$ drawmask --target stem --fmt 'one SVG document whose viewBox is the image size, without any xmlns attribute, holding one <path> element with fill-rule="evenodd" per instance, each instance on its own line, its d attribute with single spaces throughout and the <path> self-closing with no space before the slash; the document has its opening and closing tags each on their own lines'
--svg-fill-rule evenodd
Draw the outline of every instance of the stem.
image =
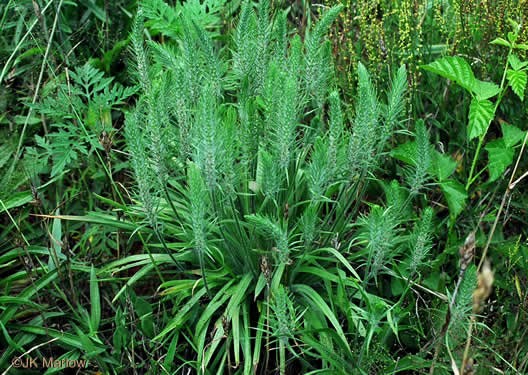
<svg viewBox="0 0 528 375">
<path fill-rule="evenodd" d="M 264 373 L 268 373 L 269 357 L 269 351 L 270 353 L 269 345 L 270 331 L 269 333 L 270 321 L 270 287 L 269 282 L 268 280 L 267 291 L 267 298 L 266 305 L 267 303 L 266 320 L 266 325 L 268 329 L 265 331 L 266 335 L 266 352 L 265 369 Z"/>
<path fill-rule="evenodd" d="M 472 178 L 473 174 L 481 147 L 482 146 L 485 135 L 484 133 L 480 138 L 479 136 L 479 142 L 473 159 L 467 184 L 466 185 L 465 189 L 467 192 L 472 182 Z"/>
<path fill-rule="evenodd" d="M 285 375 L 286 373 L 286 356 L 284 343 L 279 338 L 279 361 L 280 371 L 280 375 Z"/>
</svg>

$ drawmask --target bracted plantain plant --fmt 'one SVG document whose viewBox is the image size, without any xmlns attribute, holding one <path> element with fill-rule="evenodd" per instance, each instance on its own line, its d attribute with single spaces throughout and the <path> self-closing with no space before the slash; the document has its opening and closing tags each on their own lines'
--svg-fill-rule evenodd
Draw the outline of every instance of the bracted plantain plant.
<svg viewBox="0 0 528 375">
<path fill-rule="evenodd" d="M 336 86 L 330 44 L 324 37 L 342 8 L 330 8 L 302 37 L 287 28 L 287 11 L 271 10 L 270 0 L 262 0 L 256 5 L 246 0 L 241 6 L 239 20 L 231 38 L 220 38 L 184 13 L 171 13 L 180 27 L 160 26 L 161 40 L 144 40 L 146 21 L 161 22 L 158 14 L 140 3 L 129 40 L 134 61 L 130 69 L 141 91 L 135 106 L 127 113 L 124 133 L 130 156 L 132 206 L 104 200 L 144 223 L 138 226 L 127 219 L 119 224 L 124 231 L 133 226 L 131 246 L 139 232 L 146 254 L 127 255 L 99 269 L 97 278 L 133 269 L 138 269 L 112 299 L 125 305 L 116 309 L 116 349 L 120 354 L 131 334 L 118 318 L 130 303 L 142 306 L 146 303 L 129 289 L 155 271 L 162 282 L 159 288 L 163 310 L 160 324 L 152 324 L 152 308 L 140 310 L 141 330 L 149 348 L 167 348 L 161 364 L 168 373 L 190 366 L 198 373 L 312 373 L 364 374 L 381 367 L 388 371 L 404 371 L 407 367 L 371 357 L 371 352 L 390 348 L 413 309 L 403 306 L 412 284 L 420 278 L 425 258 L 432 246 L 433 209 L 423 207 L 422 222 L 412 227 L 409 221 L 429 178 L 432 149 L 424 123 L 418 123 L 414 165 L 406 170 L 408 189 L 395 181 L 385 186 L 386 203 L 364 205 L 369 193 L 378 188 L 374 177 L 388 157 L 388 142 L 398 128 L 404 108 L 407 75 L 404 65 L 395 74 L 385 103 L 381 102 L 365 67 L 358 63 L 358 92 L 353 120 L 348 118 Z M 401 280 L 401 288 L 387 296 L 379 280 L 388 278 Z M 102 219 L 92 213 L 81 218 L 100 224 Z M 118 223 L 106 216 L 104 224 Z"/>
</svg>

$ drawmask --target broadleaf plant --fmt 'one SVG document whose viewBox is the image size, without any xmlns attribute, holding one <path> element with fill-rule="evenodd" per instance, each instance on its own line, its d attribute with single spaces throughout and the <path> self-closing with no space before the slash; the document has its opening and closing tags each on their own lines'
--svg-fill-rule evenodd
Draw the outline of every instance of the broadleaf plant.
<svg viewBox="0 0 528 375">
<path fill-rule="evenodd" d="M 502 139 L 497 139 L 490 142 L 485 148 L 488 152 L 490 163 L 479 172 L 475 173 L 478 157 L 491 124 L 496 115 L 497 109 L 509 85 L 515 93 L 523 102 L 527 79 L 526 72 L 527 62 L 522 62 L 513 52 L 517 49 L 524 49 L 524 45 L 516 44 L 520 31 L 519 25 L 512 21 L 514 31 L 508 33 L 508 40 L 501 38 L 496 39 L 491 43 L 508 47 L 509 51 L 500 85 L 494 83 L 479 80 L 475 77 L 470 65 L 464 58 L 456 56 L 447 56 L 427 65 L 421 66 L 426 70 L 430 71 L 455 82 L 469 92 L 472 98 L 469 108 L 467 135 L 469 141 L 478 138 L 478 142 L 464 190 L 469 191 L 470 187 L 486 169 L 489 173 L 489 182 L 497 180 L 512 162 L 514 152 L 513 148 L 523 137 L 518 137 L 516 143 L 508 142 Z M 450 212 L 456 217 L 459 212 Z M 490 100 L 496 97 L 495 101 Z"/>
</svg>

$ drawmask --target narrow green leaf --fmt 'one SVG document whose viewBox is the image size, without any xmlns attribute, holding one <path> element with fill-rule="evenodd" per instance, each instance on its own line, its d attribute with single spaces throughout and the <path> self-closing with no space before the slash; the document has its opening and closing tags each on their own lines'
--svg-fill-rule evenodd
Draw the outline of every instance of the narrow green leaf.
<svg viewBox="0 0 528 375">
<path fill-rule="evenodd" d="M 254 300 L 256 300 L 259 295 L 267 284 L 267 281 L 263 273 L 261 273 L 257 282 L 257 284 L 255 288 L 254 296 Z"/>
<path fill-rule="evenodd" d="M 242 306 L 243 327 L 242 332 L 242 348 L 244 356 L 244 366 L 243 375 L 252 375 L 252 364 L 251 341 L 250 328 L 251 324 L 250 315 L 250 308 L 252 307 L 245 303 Z"/>
<path fill-rule="evenodd" d="M 263 334 L 266 329 L 265 324 L 266 314 L 266 309 L 262 307 L 261 303 L 258 306 L 260 311 L 259 318 L 256 331 L 253 354 L 253 368 L 257 368 L 259 363 L 260 357 L 262 350 L 261 350 Z"/>
<path fill-rule="evenodd" d="M 347 348 L 350 352 L 350 347 L 344 333 L 342 328 L 337 318 L 322 297 L 313 289 L 310 286 L 302 284 L 296 284 L 291 288 L 295 291 L 304 295 L 313 303 L 312 307 L 320 310 L 327 318 L 333 326 L 339 336 L 343 341 Z"/>
<path fill-rule="evenodd" d="M 39 310 L 44 310 L 44 307 L 41 306 L 26 298 L 23 298 L 11 296 L 0 296 L 0 306 L 4 306 L 8 304 L 16 304 L 21 306 L 25 305 Z"/>
<path fill-rule="evenodd" d="M 237 368 L 240 363 L 240 318 L 239 313 L 240 307 L 238 304 L 234 309 L 232 315 L 231 325 L 233 341 L 233 349 L 235 364 Z"/>
<path fill-rule="evenodd" d="M 59 338 L 58 341 L 69 346 L 85 351 L 89 350 L 93 352 L 98 352 L 104 351 L 104 347 L 97 345 L 90 341 L 83 340 L 83 338 L 90 339 L 79 331 L 79 335 L 71 334 L 73 333 L 64 332 L 51 328 L 45 328 L 40 326 L 24 325 L 13 324 L 12 327 L 17 329 L 21 331 L 28 332 L 39 335 L 48 336 L 52 338 Z"/>
<path fill-rule="evenodd" d="M 54 270 L 42 277 L 32 284 L 25 288 L 22 292 L 18 294 L 17 298 L 25 298 L 29 299 L 31 297 L 41 289 L 48 285 L 51 282 L 55 280 L 58 276 L 57 270 Z M 9 322 L 20 306 L 15 304 L 9 306 L 4 310 L 0 316 L 0 320 L 4 325 Z"/>
<path fill-rule="evenodd" d="M 492 44 L 501 45 L 507 47 L 511 47 L 511 45 L 508 41 L 504 39 L 499 37 L 500 38 L 497 38 L 491 42 L 489 43 Z"/>
<path fill-rule="evenodd" d="M 31 201 L 32 201 L 32 195 L 31 191 L 21 191 L 23 192 L 18 192 L 11 194 L 11 196 L 5 200 L 0 200 L 3 204 L 0 204 L 0 214 L 6 210 L 7 210 L 21 206 Z"/>
<path fill-rule="evenodd" d="M 91 320 L 91 326 L 94 331 L 97 331 L 99 327 L 101 318 L 101 310 L 100 297 L 99 286 L 95 269 L 92 264 L 90 275 L 90 292 L 91 314 L 90 318 Z"/>
<path fill-rule="evenodd" d="M 97 212 L 91 212 L 86 215 L 81 216 L 65 215 L 61 215 L 57 217 L 60 219 L 75 221 L 78 221 L 112 226 L 116 228 L 133 231 L 137 229 L 137 225 L 133 223 L 123 220 L 119 220 L 116 216 Z"/>
<path fill-rule="evenodd" d="M 244 296 L 248 291 L 249 285 L 253 278 L 249 272 L 242 278 L 237 286 L 233 287 L 232 297 L 226 309 L 226 316 L 229 320 L 232 317 L 235 310 L 239 305 L 241 301 Z"/>
<path fill-rule="evenodd" d="M 111 24 L 111 19 L 108 17 L 106 17 L 105 11 L 94 2 L 96 1 L 90 0 L 86 0 L 79 2 L 83 5 L 98 18 L 101 22 Z"/>
<path fill-rule="evenodd" d="M 160 334 L 156 336 L 153 340 L 156 341 L 162 338 L 172 331 L 180 327 L 185 321 L 185 317 L 190 310 L 195 305 L 200 301 L 201 297 L 206 294 L 206 288 L 202 288 L 194 293 L 193 297 L 182 307 L 171 321 L 167 325 Z"/>
<path fill-rule="evenodd" d="M 114 303 L 126 289 L 132 285 L 137 281 L 144 276 L 154 268 L 154 264 L 150 263 L 134 274 L 120 290 L 113 299 L 111 303 Z"/>
<path fill-rule="evenodd" d="M 62 255 L 62 229 L 61 222 L 60 218 L 56 217 L 53 219 L 52 234 L 52 239 L 51 241 L 52 249 L 50 249 L 50 254 L 48 262 L 48 266 L 50 270 L 54 270 L 59 265 L 55 263 L 55 257 L 60 258 L 60 255 Z M 59 211 L 57 209 L 57 214 L 60 215 Z"/>
</svg>

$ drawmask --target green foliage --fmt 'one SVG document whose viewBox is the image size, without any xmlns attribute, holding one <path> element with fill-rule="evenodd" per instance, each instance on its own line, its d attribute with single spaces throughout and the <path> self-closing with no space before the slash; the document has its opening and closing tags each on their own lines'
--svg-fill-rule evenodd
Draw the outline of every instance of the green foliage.
<svg viewBox="0 0 528 375">
<path fill-rule="evenodd" d="M 218 0 L 165 1 L 160 0 L 67 2 L 10 0 L 0 6 L 0 83 L 0 347 L 0 371 L 21 375 L 29 370 L 8 367 L 18 355 L 88 360 L 87 372 L 117 373 L 276 374 L 376 374 L 457 372 L 471 327 L 469 356 L 477 374 L 493 367 L 507 373 L 527 372 L 526 247 L 525 143 L 526 29 L 527 14 L 518 1 L 484 2 L 412 2 L 326 0 L 310 8 L 309 2 Z M 495 274 L 492 294 L 483 293 L 485 274 L 476 269 L 484 247 Z M 475 233 L 475 242 L 462 243 L 468 233 Z"/>
<path fill-rule="evenodd" d="M 490 127 L 491 122 L 496 115 L 497 110 L 506 92 L 505 80 L 508 76 L 509 84 L 518 97 L 522 100 L 527 80 L 522 79 L 525 66 L 513 53 L 513 49 L 520 48 L 514 43 L 520 30 L 514 26 L 515 32 L 509 32 L 510 43 L 500 38 L 492 43 L 508 46 L 509 51 L 500 86 L 490 82 L 486 82 L 476 79 L 469 65 L 462 57 L 445 57 L 430 64 L 423 66 L 424 69 L 431 71 L 455 82 L 470 92 L 472 97 L 469 109 L 467 137 L 469 141 L 478 137 L 478 145 L 472 161 L 470 172 L 465 187 L 467 192 L 472 184 L 486 168 L 489 172 L 489 182 L 496 181 L 513 161 L 514 149 L 512 148 L 516 142 L 508 145 L 501 139 L 497 139 L 488 143 L 484 148 L 488 151 L 489 159 L 488 166 L 481 171 L 474 175 L 474 173 L 480 150 Z M 463 207 L 459 204 L 450 204 L 453 209 L 451 213 L 455 218 Z M 494 103 L 488 99 L 498 96 Z M 445 192 L 453 189 L 444 187 Z M 515 128 L 518 133 L 522 133 L 519 129 Z M 510 65 L 514 70 L 508 68 Z"/>
<path fill-rule="evenodd" d="M 300 356 L 303 369 L 312 368 L 304 358 L 316 353 L 297 353 L 290 339 L 309 340 L 301 327 L 323 331 L 314 334 L 343 355 L 353 358 L 343 330 L 335 313 L 326 301 L 333 298 L 332 288 L 321 288 L 320 281 L 327 284 L 337 281 L 329 275 L 310 280 L 305 275 L 344 264 L 349 270 L 354 270 L 339 250 L 340 233 L 345 233 L 353 222 L 343 214 L 357 201 L 347 193 L 358 189 L 360 179 L 372 175 L 403 110 L 403 98 L 406 86 L 406 68 L 399 69 L 388 94 L 389 105 L 381 105 L 367 70 L 359 66 L 359 94 L 352 129 L 347 129 L 338 92 L 328 90 L 333 86 L 327 46 L 322 40 L 326 31 L 339 12 L 339 8 L 332 9 L 308 32 L 303 45 L 295 37 L 288 49 L 284 47 L 284 24 L 274 32 L 269 15 L 269 4 L 264 1 L 254 10 L 250 3 L 244 3 L 233 39 L 234 49 L 232 62 L 214 46 L 212 36 L 198 26 L 162 44 L 151 42 L 152 55 L 145 55 L 140 31 L 135 31 L 132 36 L 139 80 L 144 90 L 136 110 L 127 116 L 127 142 L 132 155 L 138 147 L 141 156 L 133 159 L 134 163 L 146 163 L 142 168 L 153 172 L 153 177 L 135 166 L 135 178 L 139 191 L 159 197 L 163 190 L 165 199 L 141 199 L 147 215 L 158 218 L 160 226 L 170 228 L 171 242 L 184 242 L 175 256 L 181 259 L 189 252 L 195 253 L 200 269 L 199 292 L 192 297 L 174 281 L 165 282 L 161 287 L 167 295 L 180 301 L 185 310 L 201 315 L 199 327 L 214 323 L 220 303 L 228 303 L 223 319 L 223 330 L 237 360 L 264 368 L 268 365 L 257 360 L 263 356 L 256 348 L 269 349 L 269 334 L 278 338 L 279 347 L 276 361 L 283 373 L 289 360 Z M 397 253 L 391 251 L 399 242 L 391 236 L 399 223 L 392 210 L 374 209 L 362 225 L 358 239 L 366 238 L 368 242 L 363 282 L 355 271 L 345 278 L 346 284 L 360 290 L 369 286 L 371 277 L 378 281 L 380 273 Z M 201 327 L 192 339 L 202 365 L 221 367 L 229 347 L 218 348 L 216 340 L 207 345 Z M 196 323 L 182 312 L 163 328 L 157 339 L 178 338 L 183 326 L 192 328 Z M 244 339 L 263 318 L 271 326 L 254 349 L 245 349 Z M 157 168 L 157 163 L 168 159 L 172 144 L 188 144 L 190 152 L 177 155 L 176 170 Z M 153 93 L 162 82 L 168 93 L 174 89 L 184 94 L 181 101 L 163 101 Z M 212 64 L 221 60 L 226 72 L 211 76 Z M 213 299 L 201 309 L 195 305 L 205 291 Z M 368 347 L 379 321 L 367 321 L 371 334 L 364 344 Z M 262 298 L 270 298 L 274 318 L 266 314 Z M 191 71 L 203 84 L 190 79 L 172 81 L 173 76 L 185 77 Z M 419 247 L 414 266 L 420 265 L 427 250 Z M 252 310 L 249 304 L 253 295 L 257 298 L 260 313 Z M 325 329 L 330 324 L 339 334 L 338 342 Z M 318 306 L 313 314 L 300 314 L 311 305 Z M 318 259 L 316 253 L 330 251 L 331 257 Z M 176 50 L 171 43 L 196 47 Z M 168 116 L 163 126 L 154 123 L 163 116 Z M 187 182 L 177 176 L 180 172 L 188 175 Z M 142 30 L 139 17 L 134 29 Z M 176 230 L 178 223 L 190 229 Z M 324 210 L 329 210 L 325 219 L 320 219 Z M 255 46 L 269 46 L 257 52 Z M 170 251 L 174 246 L 167 242 L 166 248 Z M 139 140 L 131 137 L 138 130 Z M 184 275 L 193 284 L 191 275 Z"/>
<path fill-rule="evenodd" d="M 102 133 L 113 134 L 116 130 L 113 126 L 112 111 L 124 103 L 136 90 L 132 87 L 124 87 L 117 83 L 112 83 L 113 78 L 104 78 L 104 73 L 99 71 L 87 64 L 70 73 L 71 82 L 51 82 L 44 89 L 48 95 L 55 93 L 56 96 L 48 96 L 40 103 L 31 106 L 39 113 L 49 119 L 52 132 L 46 138 L 36 135 L 36 143 L 47 152 L 45 157 L 53 160 L 51 175 L 53 177 L 63 172 L 68 168 L 81 165 L 80 155 L 89 156 L 95 148 L 104 151 L 104 147 L 98 139 L 97 135 Z"/>
</svg>

